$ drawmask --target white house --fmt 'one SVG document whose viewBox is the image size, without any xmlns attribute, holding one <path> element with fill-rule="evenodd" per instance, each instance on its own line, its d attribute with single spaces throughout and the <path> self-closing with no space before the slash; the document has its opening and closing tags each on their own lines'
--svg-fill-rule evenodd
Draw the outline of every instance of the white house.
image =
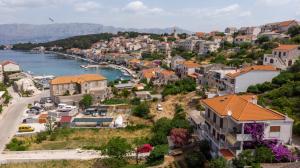
<svg viewBox="0 0 300 168">
<path fill-rule="evenodd" d="M 266 54 L 264 55 L 263 64 L 266 65 L 272 65 L 283 70 L 287 69 L 289 67 L 295 63 L 298 58 L 299 60 L 300 54 L 300 46 L 298 45 L 280 45 L 280 46 L 274 49 L 273 48 L 272 54 Z"/>
<path fill-rule="evenodd" d="M 239 70 L 233 73 L 227 73 L 223 81 L 224 87 L 223 89 L 228 93 L 235 93 L 246 92 L 249 86 L 270 81 L 280 73 L 280 72 L 276 67 L 264 65 L 256 65 L 248 67 Z"/>
<path fill-rule="evenodd" d="M 245 131 L 245 125 L 256 123 L 261 124 L 264 133 L 263 140 L 270 139 L 277 139 L 281 143 L 291 143 L 292 139 L 292 134 L 293 120 L 286 116 L 278 112 L 264 108 L 256 104 L 256 96 L 252 95 L 226 95 L 203 100 L 202 104 L 205 108 L 205 112 L 201 114 L 205 121 L 200 129 L 200 133 L 198 136 L 211 141 L 212 153 L 214 156 L 219 155 L 224 157 L 229 160 L 236 156 L 244 150 L 243 142 L 250 142 L 254 140 L 250 134 Z"/>
<path fill-rule="evenodd" d="M 0 83 L 2 83 L 4 81 L 3 70 L 1 63 L 0 65 Z"/>
<path fill-rule="evenodd" d="M 172 57 L 171 60 L 171 69 L 176 70 L 179 64 L 180 64 L 186 60 L 180 56 L 174 56 L 176 57 Z"/>
<path fill-rule="evenodd" d="M 233 33 L 237 32 L 237 28 L 235 27 L 227 27 L 224 32 L 227 34 L 235 34 Z"/>
<path fill-rule="evenodd" d="M 200 40 L 195 44 L 194 51 L 201 55 L 211 53 L 209 52 L 214 52 L 218 50 L 220 47 L 220 42 L 208 41 Z"/>
<path fill-rule="evenodd" d="M 4 61 L 1 63 L 4 74 L 6 72 L 19 72 L 21 70 L 19 65 L 11 61 Z"/>
<path fill-rule="evenodd" d="M 186 77 L 189 76 L 194 78 L 194 74 L 196 73 L 196 69 L 201 67 L 200 66 L 200 65 L 192 61 L 184 61 L 183 63 L 178 65 L 178 67 L 176 71 L 178 75 L 178 76 L 182 77 Z"/>
</svg>

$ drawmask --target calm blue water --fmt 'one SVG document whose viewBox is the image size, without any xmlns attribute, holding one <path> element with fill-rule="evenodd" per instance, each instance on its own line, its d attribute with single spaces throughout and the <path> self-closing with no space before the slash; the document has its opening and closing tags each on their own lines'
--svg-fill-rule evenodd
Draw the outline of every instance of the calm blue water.
<svg viewBox="0 0 300 168">
<path fill-rule="evenodd" d="M 80 60 L 76 60 L 59 56 L 55 54 L 49 54 L 37 53 L 39 54 L 34 53 L 24 52 L 10 51 L 6 50 L 2 51 L 0 49 L 0 61 L 7 60 L 11 60 L 17 63 L 21 66 L 22 70 L 26 72 L 30 71 L 34 75 L 52 75 L 57 76 L 68 75 L 72 75 L 92 73 L 99 73 L 107 78 L 109 81 L 121 78 L 128 79 L 128 77 L 123 76 L 122 72 L 119 70 L 111 68 L 101 68 L 97 70 L 95 69 L 84 69 L 79 66 L 87 64 L 87 63 Z"/>
</svg>

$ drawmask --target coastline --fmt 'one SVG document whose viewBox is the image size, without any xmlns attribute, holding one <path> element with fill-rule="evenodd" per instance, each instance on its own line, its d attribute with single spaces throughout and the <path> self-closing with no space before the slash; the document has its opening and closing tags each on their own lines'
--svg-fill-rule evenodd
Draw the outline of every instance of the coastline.
<svg viewBox="0 0 300 168">
<path fill-rule="evenodd" d="M 93 63 L 98 65 L 100 63 L 91 59 L 85 58 L 83 58 L 77 55 L 67 54 L 59 52 L 51 51 L 46 51 L 43 53 L 50 54 L 56 54 L 61 56 L 70 57 L 68 58 L 78 59 L 89 63 Z M 113 64 L 106 62 L 104 62 L 108 64 L 103 67 L 107 67 L 115 69 L 122 71 L 126 71 L 132 78 L 136 78 L 137 77 L 136 73 L 132 70 L 123 66 Z"/>
</svg>

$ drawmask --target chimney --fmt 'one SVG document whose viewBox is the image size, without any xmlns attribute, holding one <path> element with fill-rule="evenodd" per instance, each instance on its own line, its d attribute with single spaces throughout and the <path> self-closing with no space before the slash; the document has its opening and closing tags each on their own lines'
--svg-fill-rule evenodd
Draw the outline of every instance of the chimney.
<svg viewBox="0 0 300 168">
<path fill-rule="evenodd" d="M 253 95 L 250 101 L 252 102 L 250 103 L 257 104 L 257 101 L 256 96 Z"/>
</svg>

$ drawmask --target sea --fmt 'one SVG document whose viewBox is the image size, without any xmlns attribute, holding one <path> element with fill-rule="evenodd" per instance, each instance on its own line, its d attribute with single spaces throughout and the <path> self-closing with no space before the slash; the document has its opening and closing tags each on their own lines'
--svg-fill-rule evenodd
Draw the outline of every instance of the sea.
<svg viewBox="0 0 300 168">
<path fill-rule="evenodd" d="M 120 70 L 112 68 L 106 67 L 95 69 L 97 68 L 91 69 L 85 69 L 80 67 L 80 65 L 87 65 L 88 63 L 84 61 L 77 59 L 70 58 L 55 54 L 37 53 L 27 52 L 8 50 L 0 50 L 0 61 L 9 60 L 15 62 L 20 65 L 22 70 L 35 76 L 51 75 L 58 76 L 70 75 L 87 74 L 100 74 L 106 77 L 110 81 L 121 79 L 129 79 L 130 77 L 124 75 Z"/>
</svg>

